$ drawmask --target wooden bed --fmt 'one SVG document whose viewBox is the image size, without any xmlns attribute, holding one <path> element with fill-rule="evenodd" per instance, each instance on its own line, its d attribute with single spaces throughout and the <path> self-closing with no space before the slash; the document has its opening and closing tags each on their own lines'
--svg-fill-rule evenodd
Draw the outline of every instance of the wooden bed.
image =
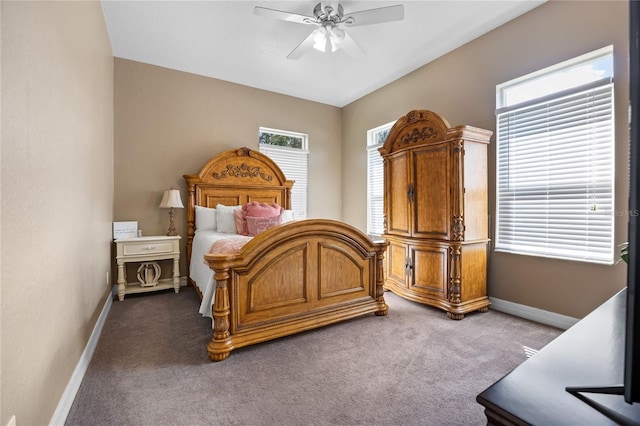
<svg viewBox="0 0 640 426">
<path fill-rule="evenodd" d="M 387 243 L 373 241 L 365 234 L 351 226 L 334 220 L 310 219 L 283 223 L 257 235 L 235 253 L 208 254 L 203 257 L 214 272 L 215 296 L 212 309 L 213 317 L 213 337 L 207 348 L 211 361 L 221 361 L 227 358 L 233 349 L 316 328 L 370 313 L 385 316 L 389 310 L 383 296 L 383 261 Z M 190 264 L 191 247 L 195 231 L 195 205 L 214 208 L 218 204 L 232 206 L 254 201 L 278 204 L 286 209 L 290 209 L 290 196 L 293 182 L 287 180 L 278 166 L 266 156 L 247 147 L 224 152 L 210 159 L 196 175 L 184 175 L 188 191 L 187 216 L 187 264 Z"/>
</svg>

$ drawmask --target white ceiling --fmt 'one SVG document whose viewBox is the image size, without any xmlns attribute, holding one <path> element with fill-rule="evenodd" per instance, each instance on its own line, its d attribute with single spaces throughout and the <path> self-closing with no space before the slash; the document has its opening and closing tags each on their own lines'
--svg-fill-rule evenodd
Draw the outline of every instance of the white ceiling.
<svg viewBox="0 0 640 426">
<path fill-rule="evenodd" d="M 395 80 L 485 33 L 542 4 L 546 0 L 454 1 L 365 1 L 341 0 L 346 15 L 357 11 L 403 3 L 406 17 L 401 21 L 349 28 L 348 32 L 368 54 L 354 58 L 340 50 L 334 53 L 322 53 L 312 49 L 296 61 L 285 57 L 316 27 L 254 15 L 253 10 L 256 5 L 310 16 L 319 0 L 301 1 L 129 1 L 103 0 L 102 5 L 114 56 L 122 58 L 205 76 L 341 107 Z"/>
</svg>

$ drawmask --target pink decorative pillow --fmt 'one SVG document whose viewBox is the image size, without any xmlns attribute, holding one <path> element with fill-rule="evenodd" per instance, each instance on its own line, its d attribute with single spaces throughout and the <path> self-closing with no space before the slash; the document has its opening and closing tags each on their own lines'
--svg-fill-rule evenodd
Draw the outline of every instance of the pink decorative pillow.
<svg viewBox="0 0 640 426">
<path fill-rule="evenodd" d="M 255 217 L 247 216 L 246 220 L 248 235 L 255 236 L 281 223 L 282 215 L 279 215 L 271 217 Z"/>
<path fill-rule="evenodd" d="M 248 233 L 246 223 L 246 215 L 243 209 L 236 209 L 238 210 L 234 210 L 234 216 L 236 229 L 236 233 L 240 235 L 248 235 Z"/>
<path fill-rule="evenodd" d="M 241 211 L 234 212 L 235 216 L 236 232 L 241 235 L 250 235 L 255 236 L 255 233 L 250 233 L 247 222 L 247 217 L 258 218 L 272 218 L 281 215 L 285 210 L 276 203 L 269 204 L 256 202 L 250 202 L 243 205 Z"/>
<path fill-rule="evenodd" d="M 274 217 L 280 215 L 285 210 L 276 203 L 269 204 L 265 203 L 251 202 L 243 205 L 242 209 L 245 213 L 245 217 Z"/>
</svg>

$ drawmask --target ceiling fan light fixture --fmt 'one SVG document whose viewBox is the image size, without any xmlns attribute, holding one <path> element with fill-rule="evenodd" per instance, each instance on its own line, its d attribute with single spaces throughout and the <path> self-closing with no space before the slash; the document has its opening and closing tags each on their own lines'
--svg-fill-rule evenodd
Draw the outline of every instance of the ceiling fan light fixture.
<svg viewBox="0 0 640 426">
<path fill-rule="evenodd" d="M 313 39 L 314 41 L 313 48 L 319 51 L 324 52 L 325 50 L 327 36 L 326 38 L 326 30 L 324 27 L 320 27 L 315 30 L 314 29 Z"/>
<path fill-rule="evenodd" d="M 313 36 L 314 43 L 313 47 L 317 50 L 323 52 L 336 52 L 339 48 L 339 44 L 345 40 L 346 34 L 344 30 L 334 25 L 324 25 L 319 27 L 314 31 Z"/>
<path fill-rule="evenodd" d="M 334 52 L 340 49 L 351 55 L 360 55 L 366 53 L 341 26 L 351 27 L 369 25 L 400 20 L 404 19 L 404 8 L 402 4 L 358 11 L 345 17 L 343 7 L 337 2 L 332 1 L 326 3 L 321 1 L 313 8 L 313 16 L 304 15 L 257 6 L 254 9 L 254 13 L 290 22 L 316 26 L 317 28 L 313 31 L 288 54 L 287 59 L 299 59 L 307 49 L 313 48 L 322 52 Z"/>
<path fill-rule="evenodd" d="M 336 37 L 335 32 L 334 33 L 335 28 L 330 27 L 326 26 L 321 26 L 314 31 L 313 37 L 314 43 L 313 48 L 321 52 L 334 52 L 338 50 L 338 45 L 344 38 L 344 32 L 342 32 L 342 38 Z"/>
<path fill-rule="evenodd" d="M 343 42 L 345 38 L 346 34 L 344 30 L 338 27 L 333 27 L 331 32 L 331 36 L 332 40 L 335 44 L 339 44 Z"/>
</svg>

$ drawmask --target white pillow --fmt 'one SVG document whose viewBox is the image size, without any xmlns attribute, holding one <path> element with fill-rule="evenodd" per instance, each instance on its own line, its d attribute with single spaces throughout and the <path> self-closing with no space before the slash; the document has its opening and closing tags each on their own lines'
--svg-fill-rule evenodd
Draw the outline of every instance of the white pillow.
<svg viewBox="0 0 640 426">
<path fill-rule="evenodd" d="M 282 214 L 281 224 L 282 223 L 289 222 L 294 220 L 294 211 L 292 210 L 284 210 Z"/>
<path fill-rule="evenodd" d="M 195 224 L 196 230 L 217 230 L 216 209 L 204 207 L 196 205 L 195 208 Z"/>
<path fill-rule="evenodd" d="M 216 207 L 217 232 L 225 233 L 229 233 L 236 234 L 236 228 L 234 212 L 235 209 L 241 209 L 241 206 L 225 206 L 219 203 Z"/>
</svg>

